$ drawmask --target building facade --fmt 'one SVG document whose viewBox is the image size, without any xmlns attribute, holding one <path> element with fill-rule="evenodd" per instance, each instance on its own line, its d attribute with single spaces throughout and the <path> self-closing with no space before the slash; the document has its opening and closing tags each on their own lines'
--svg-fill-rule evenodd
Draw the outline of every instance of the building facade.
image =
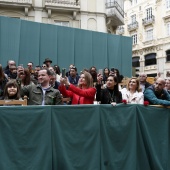
<svg viewBox="0 0 170 170">
<path fill-rule="evenodd" d="M 38 22 L 66 26 L 94 31 L 115 33 L 118 26 L 124 24 L 124 9 L 123 11 L 124 4 L 124 0 L 0 0 L 0 16 L 5 16 L 23 19 L 25 20 Z"/>
<path fill-rule="evenodd" d="M 132 54 L 133 54 L 132 59 L 132 64 L 136 69 L 136 74 L 139 74 L 139 72 L 144 72 L 150 76 L 155 76 L 159 73 L 161 77 L 166 78 L 170 77 L 170 0 L 125 0 L 124 7 L 125 12 L 124 23 L 126 23 L 122 26 L 119 26 L 117 30 L 117 34 L 122 35 L 131 36 L 133 41 Z"/>
</svg>

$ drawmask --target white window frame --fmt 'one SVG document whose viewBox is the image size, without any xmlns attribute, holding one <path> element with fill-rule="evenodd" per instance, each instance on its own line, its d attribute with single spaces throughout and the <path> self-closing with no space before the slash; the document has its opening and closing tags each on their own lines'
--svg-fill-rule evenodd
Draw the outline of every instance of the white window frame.
<svg viewBox="0 0 170 170">
<path fill-rule="evenodd" d="M 135 23 L 136 21 L 136 14 L 132 15 L 131 16 L 131 23 Z"/>
<path fill-rule="evenodd" d="M 170 9 L 170 0 L 166 0 L 166 9 Z"/>
<path fill-rule="evenodd" d="M 61 26 L 70 27 L 69 21 L 64 21 L 54 20 L 54 24 L 57 25 Z"/>
<path fill-rule="evenodd" d="M 138 0 L 132 0 L 132 5 L 136 5 L 138 2 Z"/>
<path fill-rule="evenodd" d="M 165 35 L 170 36 L 170 23 L 169 21 L 166 25 L 166 32 L 167 34 Z"/>
<path fill-rule="evenodd" d="M 153 28 L 151 29 L 146 30 L 146 41 L 150 41 L 153 40 Z"/>
<path fill-rule="evenodd" d="M 150 7 L 146 9 L 146 17 L 148 20 L 152 18 L 152 7 Z"/>
<path fill-rule="evenodd" d="M 138 38 L 137 33 L 132 35 L 131 34 L 132 40 L 132 45 L 136 45 L 138 43 L 137 40 Z"/>
</svg>

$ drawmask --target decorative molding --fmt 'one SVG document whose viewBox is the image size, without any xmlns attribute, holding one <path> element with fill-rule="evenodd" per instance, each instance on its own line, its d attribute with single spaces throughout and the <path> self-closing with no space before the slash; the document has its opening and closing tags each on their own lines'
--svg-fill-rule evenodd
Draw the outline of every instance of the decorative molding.
<svg viewBox="0 0 170 170">
<path fill-rule="evenodd" d="M 51 18 L 51 9 L 48 9 L 48 18 Z"/>
<path fill-rule="evenodd" d="M 25 16 L 28 16 L 28 7 L 25 7 Z"/>
</svg>

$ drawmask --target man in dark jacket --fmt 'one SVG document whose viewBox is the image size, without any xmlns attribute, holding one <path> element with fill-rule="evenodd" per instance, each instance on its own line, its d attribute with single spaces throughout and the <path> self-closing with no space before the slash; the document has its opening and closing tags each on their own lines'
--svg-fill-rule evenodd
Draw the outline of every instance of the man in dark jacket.
<svg viewBox="0 0 170 170">
<path fill-rule="evenodd" d="M 155 105 L 161 105 L 170 106 L 170 96 L 166 90 L 164 89 L 165 85 L 165 80 L 161 78 L 158 78 L 155 83 L 155 84 L 150 86 L 145 90 L 144 94 L 145 100 L 149 101 L 150 104 Z"/>
<path fill-rule="evenodd" d="M 38 80 L 39 84 L 35 85 L 36 84 L 27 85 L 29 86 L 24 86 L 21 90 L 21 96 L 22 96 L 26 95 L 28 98 L 28 105 L 58 105 L 62 104 L 62 97 L 59 91 L 60 90 L 55 89 L 50 85 L 51 73 L 48 69 L 43 69 L 38 72 Z"/>
<path fill-rule="evenodd" d="M 147 79 L 147 74 L 143 73 L 140 73 L 139 76 L 140 87 L 142 90 L 143 93 L 147 87 L 148 88 L 151 84 L 145 80 Z"/>
</svg>

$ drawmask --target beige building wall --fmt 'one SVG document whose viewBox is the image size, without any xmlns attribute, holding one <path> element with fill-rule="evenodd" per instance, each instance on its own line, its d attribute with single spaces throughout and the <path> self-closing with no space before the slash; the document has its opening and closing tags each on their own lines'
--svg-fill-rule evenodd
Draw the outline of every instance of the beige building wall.
<svg viewBox="0 0 170 170">
<path fill-rule="evenodd" d="M 162 78 L 166 78 L 170 76 L 166 73 L 170 72 L 170 56 L 168 59 L 166 52 L 168 50 L 170 50 L 170 0 L 135 0 L 129 1 L 131 0 L 125 0 L 124 6 L 125 14 L 124 22 L 125 24 L 117 29 L 117 33 L 122 35 L 131 36 L 133 37 L 133 45 L 132 49 L 133 53 L 132 60 L 135 57 L 139 57 L 140 66 L 136 68 L 140 70 L 136 73 L 144 72 L 150 75 L 160 73 Z M 156 62 L 148 65 L 145 56 L 153 53 L 157 54 L 156 55 Z"/>
<path fill-rule="evenodd" d="M 123 24 L 123 6 L 124 0 L 23 0 L 0 0 L 0 16 L 5 16 L 19 18 L 25 20 L 45 23 L 66 26 L 83 29 L 95 31 L 107 33 L 114 33 L 119 25 Z M 121 10 L 121 15 L 119 14 Z"/>
</svg>

